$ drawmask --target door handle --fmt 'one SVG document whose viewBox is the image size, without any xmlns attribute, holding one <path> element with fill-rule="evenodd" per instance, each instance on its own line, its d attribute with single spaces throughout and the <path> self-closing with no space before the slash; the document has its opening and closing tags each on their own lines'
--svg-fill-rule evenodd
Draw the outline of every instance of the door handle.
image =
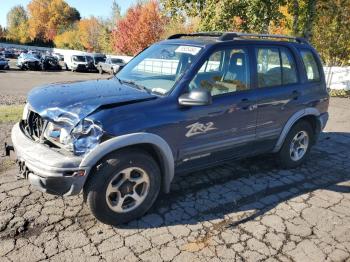
<svg viewBox="0 0 350 262">
<path fill-rule="evenodd" d="M 251 111 L 256 109 L 257 105 L 253 104 L 254 103 L 247 98 L 243 98 L 239 104 L 237 105 L 243 110 L 249 110 Z"/>
<path fill-rule="evenodd" d="M 296 90 L 295 89 L 292 93 L 291 97 L 293 98 L 291 99 L 297 100 L 299 98 L 300 94 L 300 92 Z"/>
</svg>

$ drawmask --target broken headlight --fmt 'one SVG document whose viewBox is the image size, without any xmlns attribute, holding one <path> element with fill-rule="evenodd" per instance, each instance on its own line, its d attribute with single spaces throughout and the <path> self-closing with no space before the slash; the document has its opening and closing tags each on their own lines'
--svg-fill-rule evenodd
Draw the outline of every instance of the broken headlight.
<svg viewBox="0 0 350 262">
<path fill-rule="evenodd" d="M 75 154 L 80 155 L 85 153 L 89 151 L 99 144 L 101 138 L 103 134 L 103 130 L 101 124 L 93 121 L 89 119 L 84 119 L 79 122 L 77 126 L 72 130 L 71 135 L 73 142 L 73 146 Z"/>
<path fill-rule="evenodd" d="M 66 150 L 72 151 L 77 155 L 82 155 L 93 149 L 99 143 L 103 133 L 102 125 L 90 119 L 83 119 L 72 129 L 69 127 L 64 127 L 60 125 L 57 125 L 51 122 L 49 122 L 45 131 L 45 137 L 49 139 L 50 141 L 58 143 L 63 146 Z"/>
</svg>

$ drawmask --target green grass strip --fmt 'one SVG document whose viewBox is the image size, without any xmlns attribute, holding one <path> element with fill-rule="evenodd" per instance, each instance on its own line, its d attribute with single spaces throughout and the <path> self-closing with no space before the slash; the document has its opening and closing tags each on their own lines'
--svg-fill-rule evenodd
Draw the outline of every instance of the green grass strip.
<svg viewBox="0 0 350 262">
<path fill-rule="evenodd" d="M 24 106 L 25 105 L 1 105 L 0 108 L 0 124 L 7 123 L 14 123 L 18 121 L 22 118 L 22 114 Z"/>
</svg>

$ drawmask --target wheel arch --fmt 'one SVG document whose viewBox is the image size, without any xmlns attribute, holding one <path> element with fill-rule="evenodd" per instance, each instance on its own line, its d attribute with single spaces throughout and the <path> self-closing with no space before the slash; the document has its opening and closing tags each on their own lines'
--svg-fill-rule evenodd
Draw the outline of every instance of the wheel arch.
<svg viewBox="0 0 350 262">
<path fill-rule="evenodd" d="M 285 124 L 273 150 L 273 152 L 278 152 L 281 148 L 291 128 L 298 122 L 302 120 L 305 120 L 311 124 L 312 128 L 314 131 L 315 139 L 314 139 L 316 142 L 317 137 L 320 132 L 322 128 L 323 123 L 321 123 L 319 118 L 320 114 L 319 110 L 315 108 L 306 108 L 295 113 L 289 118 L 286 124 Z"/>
<path fill-rule="evenodd" d="M 147 152 L 154 157 L 155 161 L 158 163 L 161 170 L 162 178 L 162 188 L 165 193 L 168 193 L 170 190 L 170 185 L 173 179 L 174 175 L 174 158 L 171 150 L 169 146 L 166 141 L 159 136 L 154 134 L 148 133 L 134 133 L 113 138 L 106 141 L 102 143 L 87 154 L 83 159 L 80 165 L 82 168 L 86 168 L 90 170 L 103 158 L 107 155 L 111 153 L 122 149 L 129 148 L 140 148 Z"/>
</svg>

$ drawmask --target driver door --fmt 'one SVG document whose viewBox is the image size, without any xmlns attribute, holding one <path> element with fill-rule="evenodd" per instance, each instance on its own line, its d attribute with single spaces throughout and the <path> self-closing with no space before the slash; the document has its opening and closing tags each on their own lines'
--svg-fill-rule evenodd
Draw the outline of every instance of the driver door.
<svg viewBox="0 0 350 262">
<path fill-rule="evenodd" d="M 251 61 L 248 48 L 227 46 L 229 47 L 214 51 L 210 56 L 203 64 L 190 83 L 188 91 L 198 88 L 204 88 L 209 90 L 212 96 L 212 104 L 203 106 L 184 106 L 179 108 L 179 113 L 183 114 L 180 126 L 183 139 L 178 154 L 178 170 L 184 169 L 188 170 L 206 166 L 252 152 L 254 150 L 248 146 L 255 141 L 256 131 L 256 120 L 257 116 L 256 107 L 257 98 L 250 86 L 251 81 L 250 68 Z"/>
</svg>

